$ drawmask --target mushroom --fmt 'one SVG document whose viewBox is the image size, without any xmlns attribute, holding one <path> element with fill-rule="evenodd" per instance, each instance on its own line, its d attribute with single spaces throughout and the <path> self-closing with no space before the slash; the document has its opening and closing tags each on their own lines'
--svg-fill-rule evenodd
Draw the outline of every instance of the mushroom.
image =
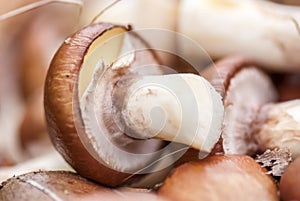
<svg viewBox="0 0 300 201">
<path fill-rule="evenodd" d="M 224 98 L 225 113 L 223 125 L 221 146 L 226 154 L 246 154 L 253 155 L 270 149 L 281 148 L 281 149 L 288 148 L 291 152 L 293 158 L 297 157 L 300 153 L 299 146 L 299 110 L 300 100 L 294 100 L 278 103 L 274 103 L 277 99 L 277 93 L 268 75 L 259 69 L 252 63 L 240 57 L 232 57 L 220 61 L 203 72 L 203 76 L 209 80 L 216 89 Z"/>
<path fill-rule="evenodd" d="M 297 157 L 287 168 L 281 178 L 280 181 L 279 190 L 280 188 L 280 196 L 283 201 L 296 200 L 300 200 L 300 194 L 299 190 L 300 180 L 299 170 L 300 166 L 300 157 Z"/>
<path fill-rule="evenodd" d="M 300 99 L 293 100 L 279 103 L 272 103 L 264 105 L 261 109 L 257 117 L 256 123 L 256 127 L 255 136 L 259 146 L 262 151 L 267 149 L 282 148 L 287 148 L 290 150 L 292 158 L 294 159 L 300 155 Z"/>
<path fill-rule="evenodd" d="M 20 79 L 19 86 L 25 101 L 34 93 L 40 90 L 44 83 L 48 67 L 54 54 L 66 37 L 75 31 L 76 22 L 74 19 L 78 14 L 78 8 L 73 5 L 62 5 L 58 4 L 40 8 L 34 12 L 28 13 L 29 14 L 25 22 L 20 24 L 20 26 L 25 27 L 16 36 L 19 40 L 17 45 L 19 49 L 15 56 L 18 57 Z"/>
<path fill-rule="evenodd" d="M 300 36 L 300 31 L 299 27 L 300 21 L 299 10 L 299 6 L 284 5 L 264 0 L 201 0 L 197 1 L 191 0 L 168 0 L 162 1 L 140 0 L 136 1 L 132 0 L 123 0 L 101 15 L 101 20 L 117 23 L 133 24 L 138 28 L 151 28 L 172 30 L 181 33 L 196 42 L 200 46 L 207 51 L 212 58 L 218 59 L 235 54 L 242 55 L 255 61 L 262 67 L 275 71 L 288 72 L 286 71 L 294 72 L 299 70 L 300 59 L 298 59 Z M 163 39 L 158 41 L 165 46 L 174 47 L 180 54 L 193 59 L 195 63 L 203 62 L 203 57 L 191 46 L 179 37 Z M 108 4 L 105 0 L 98 1 L 94 9 L 98 8 L 102 8 Z M 292 4 L 299 4 L 298 0 L 276 0 Z M 153 35 L 148 35 L 147 40 L 149 39 L 157 44 L 157 40 L 151 40 Z M 149 8 L 146 10 L 142 8 Z"/>
<path fill-rule="evenodd" d="M 164 29 L 178 32 L 183 34 L 197 42 L 202 47 L 215 59 L 235 54 L 239 54 L 250 58 L 259 63 L 259 65 L 272 70 L 284 72 L 289 71 L 294 72 L 299 70 L 300 59 L 298 59 L 300 36 L 299 21 L 299 6 L 284 5 L 264 0 L 203 0 L 199 1 L 189 0 L 167 0 L 163 1 L 141 0 L 122 0 L 117 4 L 109 8 L 106 13 L 101 12 L 101 19 L 96 19 L 117 23 L 133 24 L 138 28 L 149 28 Z M 196 63 L 204 60 L 194 49 L 179 38 L 175 37 L 164 38 L 166 40 L 153 40 L 152 34 L 148 34 L 148 39 L 155 44 L 177 49 L 183 55 L 193 57 Z M 107 7 L 112 1 L 108 0 L 96 1 L 97 0 L 84 1 L 86 8 L 83 9 L 83 25 L 90 21 L 91 17 Z M 78 0 L 51 0 L 53 1 L 45 0 L 34 4 L 37 6 L 53 2 L 66 2 L 82 5 L 82 1 Z M 12 13 L 0 16 L 0 20 L 11 17 Z M 297 0 L 280 0 L 295 4 Z M 25 11 L 27 7 L 13 12 L 18 14 L 21 10 Z"/>
<path fill-rule="evenodd" d="M 225 110 L 222 133 L 222 140 L 220 140 L 219 145 L 222 145 L 220 150 L 227 154 L 247 154 L 252 155 L 258 152 L 259 147 L 253 134 L 253 125 L 257 117 L 258 112 L 262 106 L 267 103 L 276 101 L 277 97 L 276 91 L 269 77 L 252 63 L 243 57 L 235 56 L 226 58 L 207 68 L 202 74 L 207 79 L 211 82 L 211 83 L 222 96 L 223 98 Z"/>
<path fill-rule="evenodd" d="M 279 81 L 278 85 L 279 101 L 286 101 L 294 99 L 299 99 L 300 97 L 300 74 L 298 73 L 295 73 L 291 74 L 285 74 L 277 76 L 282 80 L 280 81 Z"/>
<path fill-rule="evenodd" d="M 143 200 L 155 201 L 162 200 L 157 198 L 155 194 L 141 190 L 119 189 L 111 189 L 98 185 L 87 180 L 74 173 L 65 171 L 37 171 L 14 177 L 13 177 L 2 183 L 0 187 L 0 199 L 13 201 L 22 200 L 28 200 L 63 201 L 61 200 L 68 201 L 85 200 L 89 201 L 96 200 L 107 200 L 111 201 L 124 200 L 139 200 L 143 197 Z"/>
<path fill-rule="evenodd" d="M 300 5 L 300 2 L 297 0 L 270 0 L 277 3 L 278 3 L 290 5 Z"/>
<path fill-rule="evenodd" d="M 47 75 L 45 86 L 45 108 L 46 118 L 51 139 L 57 149 L 74 169 L 83 176 L 109 186 L 137 184 L 144 174 L 158 171 L 157 166 L 163 169 L 171 165 L 176 159 L 171 158 L 180 152 L 182 156 L 186 146 L 191 146 L 205 153 L 209 153 L 219 139 L 223 112 L 221 97 L 205 79 L 197 75 L 189 74 L 176 74 L 164 75 L 164 70 L 154 52 L 143 39 L 126 27 L 105 23 L 100 23 L 89 26 L 79 31 L 65 41 L 54 57 Z M 149 181 L 143 184 L 149 186 L 151 182 Z M 173 141 L 167 145 L 166 141 Z"/>
<path fill-rule="evenodd" d="M 300 46 L 298 45 L 300 41 L 300 31 L 299 26 L 300 22 L 299 7 L 279 4 L 273 2 L 262 0 L 201 0 L 197 1 L 191 0 L 182 0 L 180 4 L 179 11 L 177 31 L 184 34 L 198 43 L 201 47 L 205 49 L 212 58 L 217 59 L 237 54 L 244 56 L 258 63 L 260 66 L 273 71 L 284 72 L 294 72 L 299 71 L 300 61 L 298 55 L 300 51 Z M 179 43 L 178 46 L 185 54 L 195 58 L 195 61 L 199 59 L 198 55 L 191 48 Z"/>
<path fill-rule="evenodd" d="M 278 200 L 276 185 L 272 177 L 266 174 L 266 170 L 256 163 L 255 160 L 248 156 L 242 155 L 216 155 L 214 156 L 210 156 L 200 161 L 187 163 L 179 167 L 167 178 L 162 186 L 159 190 L 159 196 L 174 201 L 188 200 L 193 201 L 205 200 L 218 201 L 226 200 L 230 201 L 243 200 L 270 200 Z"/>
<path fill-rule="evenodd" d="M 57 170 L 74 171 L 65 161 L 55 150 L 53 150 L 48 153 L 41 156 L 30 159 L 24 162 L 19 163 L 17 164 L 13 164 L 13 166 L 6 166 L 0 167 L 0 183 L 16 175 L 24 174 L 29 172 L 43 170 Z"/>
<path fill-rule="evenodd" d="M 0 132 L 0 153 L 13 162 L 16 163 L 23 161 L 27 158 L 41 154 L 36 152 L 28 154 L 27 150 L 23 149 L 19 144 L 24 142 L 22 138 L 29 134 L 28 138 L 34 135 L 39 137 L 43 135 L 45 139 L 49 137 L 43 133 L 35 133 L 45 129 L 46 125 L 42 117 L 37 121 L 29 122 L 34 115 L 28 113 L 35 107 L 39 108 L 43 110 L 43 95 L 42 90 L 47 68 L 54 53 L 66 36 L 73 32 L 69 29 L 74 29 L 74 24 L 78 22 L 71 14 L 78 13 L 78 9 L 73 6 L 67 7 L 68 6 L 54 5 L 39 9 L 21 16 L 15 16 L 44 4 L 63 2 L 62 1 L 41 1 L 33 3 L 33 0 L 18 0 L 11 2 L 7 2 L 1 5 L 0 24 L 0 40 L 1 44 L 0 53 L 0 58 L 1 62 L 0 69 Z M 39 101 L 32 101 L 32 95 L 36 90 L 40 90 L 40 97 Z M 76 0 L 72 3 L 78 5 L 82 1 Z M 21 126 L 22 134 L 19 133 Z M 65 1 L 71 3 L 72 0 Z M 37 103 L 34 107 L 33 102 Z M 24 108 L 27 106 L 31 108 Z"/>
</svg>

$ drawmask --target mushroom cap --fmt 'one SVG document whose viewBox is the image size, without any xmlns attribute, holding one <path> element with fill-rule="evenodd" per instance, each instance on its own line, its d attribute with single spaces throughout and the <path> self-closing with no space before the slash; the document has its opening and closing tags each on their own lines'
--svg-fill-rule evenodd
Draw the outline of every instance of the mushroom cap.
<svg viewBox="0 0 300 201">
<path fill-rule="evenodd" d="M 279 100 L 281 102 L 300 98 L 300 73 L 295 73 L 291 74 L 282 74 L 276 75 L 275 85 L 277 85 L 278 86 Z"/>
<path fill-rule="evenodd" d="M 281 178 L 279 187 L 280 191 L 280 196 L 283 201 L 294 200 L 300 200 L 300 194 L 299 190 L 300 182 L 300 176 L 299 172 L 300 166 L 300 157 L 298 157 L 288 166 Z"/>
<path fill-rule="evenodd" d="M 62 154 L 65 159 L 77 172 L 83 176 L 109 186 L 113 186 L 135 182 L 142 176 L 140 175 L 131 176 L 134 173 L 138 173 L 141 168 L 143 168 L 153 161 L 153 156 L 146 157 L 137 154 L 153 153 L 158 154 L 155 152 L 165 145 L 165 142 L 158 140 L 138 140 L 127 136 L 116 126 L 113 117 L 105 118 L 106 122 L 102 122 L 104 129 L 110 133 L 102 138 L 108 140 L 104 145 L 89 134 L 102 135 L 102 133 L 96 133 L 90 132 L 92 128 L 86 128 L 86 119 L 83 118 L 82 103 L 82 98 L 92 79 L 95 72 L 95 68 L 99 67 L 100 60 L 107 67 L 100 72 L 100 76 L 109 77 L 102 82 L 109 89 L 115 85 L 123 75 L 123 71 L 122 67 L 115 73 L 109 73 L 112 67 L 110 64 L 119 62 L 118 55 L 122 50 L 113 48 L 121 46 L 124 41 L 123 36 L 131 29 L 126 27 L 105 23 L 101 23 L 88 26 L 79 31 L 65 41 L 56 54 L 51 64 L 46 78 L 44 102 L 48 130 L 52 141 L 58 151 Z M 138 51 L 135 56 L 147 55 L 142 60 L 136 59 L 131 63 L 129 68 L 134 69 L 134 73 L 139 74 L 138 69 L 142 63 L 142 69 L 147 69 L 143 73 L 151 73 L 162 74 L 163 72 L 159 69 L 150 70 L 144 65 L 158 64 L 157 59 L 153 51 L 149 50 L 147 43 L 133 33 L 129 33 L 131 39 L 142 49 L 146 49 L 146 51 Z M 117 149 L 132 155 L 136 154 L 132 163 L 133 169 L 126 169 L 122 169 L 122 161 L 126 160 L 123 155 L 111 155 Z M 97 100 L 99 104 L 104 107 L 110 107 L 113 99 L 102 96 L 102 99 Z M 111 111 L 106 108 L 102 115 L 105 116 Z M 110 96 L 109 92 L 107 89 L 104 94 Z M 116 147 L 116 149 L 110 149 L 110 147 Z"/>
<path fill-rule="evenodd" d="M 299 113 L 300 109 L 300 102 L 299 98 L 294 100 L 278 103 L 273 103 L 267 104 L 262 107 L 256 121 L 261 122 L 258 125 L 256 139 L 262 152 L 268 149 L 273 149 L 277 148 L 286 149 L 286 148 L 291 152 L 291 157 L 295 159 L 300 156 L 300 146 L 299 148 L 300 140 L 300 117 Z"/>
<path fill-rule="evenodd" d="M 109 193 L 109 189 L 99 186 L 85 179 L 74 173 L 62 171 L 41 171 L 37 172 L 27 173 L 26 174 L 14 177 L 11 178 L 1 184 L 0 189 L 0 200 L 9 200 L 13 201 L 20 200 L 43 200 L 47 201 L 54 200 L 74 200 L 82 198 L 88 194 L 92 194 L 98 192 Z"/>
<path fill-rule="evenodd" d="M 210 156 L 200 161 L 187 163 L 179 167 L 173 172 L 171 176 L 166 179 L 163 185 L 159 190 L 159 196 L 175 201 L 180 200 L 198 201 L 199 200 L 211 200 L 215 201 L 222 200 L 278 200 L 276 185 L 272 178 L 266 174 L 266 170 L 256 163 L 255 160 L 248 156 L 242 155 L 216 155 L 214 156 Z"/>
<path fill-rule="evenodd" d="M 3 200 L 17 201 L 22 200 L 30 200 L 60 201 L 62 200 L 67 201 L 88 200 L 86 201 L 99 200 L 140 200 L 142 196 L 146 200 L 157 200 L 157 196 L 143 189 L 132 189 L 128 188 L 118 189 L 110 189 L 96 184 L 81 177 L 74 173 L 62 171 L 41 171 L 37 172 L 33 172 L 11 178 L 4 182 L 0 186 L 0 199 Z"/>
<path fill-rule="evenodd" d="M 250 61 L 242 57 L 236 56 L 223 59 L 211 66 L 204 71 L 202 75 L 211 82 L 211 83 L 222 96 L 224 101 L 225 113 L 223 124 L 222 138 L 218 144 L 222 144 L 223 151 L 227 154 L 255 154 L 258 150 L 258 146 L 253 135 L 254 130 L 253 125 L 258 112 L 263 105 L 269 102 L 277 101 L 277 93 L 268 75 L 258 68 Z"/>
</svg>

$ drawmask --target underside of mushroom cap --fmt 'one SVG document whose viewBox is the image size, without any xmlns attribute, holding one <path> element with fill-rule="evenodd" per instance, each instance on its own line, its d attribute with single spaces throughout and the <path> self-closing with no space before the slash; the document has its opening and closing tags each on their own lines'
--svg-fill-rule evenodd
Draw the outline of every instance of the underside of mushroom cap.
<svg viewBox="0 0 300 201">
<path fill-rule="evenodd" d="M 299 145 L 300 141 L 300 102 L 299 98 L 294 100 L 286 101 L 287 102 L 273 103 L 267 104 L 261 108 L 257 119 L 256 140 L 260 146 L 260 150 L 263 151 L 276 148 L 289 150 L 293 159 L 294 159 L 300 156 L 300 149 Z"/>
<path fill-rule="evenodd" d="M 85 28 L 66 40 L 57 53 L 51 64 L 47 77 L 45 87 L 45 109 L 50 136 L 56 148 L 78 173 L 103 184 L 111 186 L 133 184 L 141 178 L 140 174 L 147 174 L 162 171 L 171 165 L 182 155 L 189 145 L 195 146 L 205 153 L 209 153 L 220 136 L 224 109 L 221 97 L 210 84 L 200 76 L 188 74 L 163 76 L 164 70 L 154 52 L 149 46 L 137 33 L 130 31 L 124 27 L 105 23 L 92 25 Z M 166 119 L 169 125 L 174 124 L 174 129 L 180 133 L 166 131 L 167 126 L 161 128 L 151 127 L 155 131 L 159 131 L 160 135 L 143 138 L 144 132 L 140 132 L 141 138 L 128 132 L 139 130 L 134 127 L 130 127 L 127 120 L 134 120 L 132 125 L 137 125 L 141 120 L 137 114 L 147 115 L 145 111 L 154 107 L 160 107 L 159 103 L 165 103 L 170 109 Z M 142 112 L 130 110 L 140 103 L 132 101 L 131 97 L 141 92 L 141 96 L 150 98 L 139 88 L 146 89 L 146 92 L 164 92 L 154 97 L 158 104 L 154 105 L 143 103 Z M 183 118 L 182 125 L 180 112 L 173 115 L 175 110 L 171 103 L 173 101 L 173 105 L 182 106 L 182 104 L 176 104 L 178 99 L 182 100 L 184 110 L 188 116 Z M 169 84 L 176 88 L 172 91 L 177 96 L 166 96 L 166 91 L 171 90 L 171 86 L 166 90 L 161 90 Z M 125 112 L 131 111 L 136 118 L 126 118 Z M 157 112 L 155 118 L 164 121 L 161 114 Z M 155 84 L 154 88 L 145 87 L 146 83 Z M 123 107 L 127 104 L 134 103 L 129 107 Z M 164 139 L 163 134 L 170 135 Z M 171 141 L 168 145 L 164 140 Z M 191 131 L 196 131 L 194 136 Z M 165 177 L 155 178 L 160 180 Z M 150 184 L 156 184 L 150 180 Z M 182 83 L 187 85 L 183 88 Z M 158 91 L 156 86 L 160 86 Z"/>
<path fill-rule="evenodd" d="M 67 38 L 56 54 L 50 66 L 45 83 L 45 95 L 44 102 L 47 124 L 50 137 L 55 147 L 75 170 L 83 176 L 109 186 L 114 186 L 129 183 L 136 182 L 140 176 L 122 172 L 120 168 L 114 168 L 105 162 L 117 160 L 110 155 L 106 155 L 104 159 L 100 157 L 98 151 L 93 143 L 94 138 L 85 131 L 90 129 L 85 127 L 86 122 L 83 119 L 81 107 L 81 99 L 92 79 L 96 67 L 100 68 L 102 62 L 105 68 L 99 70 L 98 74 L 102 75 L 106 71 L 108 67 L 122 67 L 122 63 L 117 62 L 119 56 L 124 56 L 121 48 L 124 46 L 124 35 L 131 29 L 126 27 L 105 23 L 100 23 L 89 26 L 79 31 L 72 36 Z M 149 64 L 157 61 L 155 54 L 150 50 L 145 42 L 133 33 L 131 37 L 138 41 L 139 48 L 147 49 L 148 57 L 145 57 L 143 62 Z M 165 143 L 162 141 L 155 141 L 149 152 L 154 152 Z M 149 73 L 148 66 L 143 67 L 142 72 Z M 132 165 L 136 167 L 135 172 L 142 165 L 133 163 Z M 163 72 L 154 68 L 157 75 Z M 132 141 L 142 141 L 130 139 Z"/>
<path fill-rule="evenodd" d="M 81 142 L 75 125 L 83 124 L 79 117 L 81 112 L 75 107 L 79 104 L 78 95 L 73 94 L 76 94 L 78 83 L 78 75 L 83 61 L 83 57 L 93 41 L 98 37 L 114 27 L 112 24 L 97 24 L 76 33 L 65 41 L 56 54 L 49 68 L 45 84 L 44 104 L 48 130 L 51 139 L 55 147 L 58 151 L 73 168 L 83 176 L 93 179 L 99 182 L 107 178 L 102 175 L 111 174 L 111 179 L 105 182 L 106 184 L 112 186 L 117 185 L 129 175 L 120 174 L 116 176 L 117 172 L 104 167 L 95 159 L 90 155 Z"/>
<path fill-rule="evenodd" d="M 79 86 L 81 85 L 80 78 L 83 77 L 86 79 L 86 68 L 94 67 L 93 77 L 80 98 L 80 109 L 85 131 L 79 135 L 86 148 L 93 156 L 97 160 L 105 165 L 109 168 L 122 172 L 131 173 L 143 173 L 142 169 L 150 168 L 150 164 L 156 161 L 162 155 L 159 151 L 165 144 L 163 140 L 149 139 L 142 140 L 131 137 L 123 128 L 124 121 L 120 123 L 119 107 L 122 111 L 123 99 L 127 91 L 127 82 L 133 82 L 130 80 L 143 75 L 160 75 L 163 73 L 159 66 L 158 61 L 153 53 L 147 46 L 144 41 L 132 32 L 125 32 L 124 34 L 114 38 L 111 40 L 123 40 L 121 47 L 119 55 L 116 61 L 107 61 L 99 59 L 97 51 L 90 53 L 95 55 L 93 58 L 92 54 L 89 59 L 98 58 L 98 64 L 85 66 L 85 62 L 79 76 Z M 101 49 L 101 44 L 96 48 Z"/>
<path fill-rule="evenodd" d="M 277 99 L 277 93 L 268 75 L 253 65 L 251 62 L 244 58 L 240 57 L 229 57 L 208 68 L 203 74 L 212 84 L 223 97 L 225 112 L 222 135 L 222 147 L 225 154 L 247 154 L 251 155 L 256 153 L 258 150 L 258 146 L 253 135 L 253 126 L 259 110 L 265 103 L 276 101 Z"/>
</svg>

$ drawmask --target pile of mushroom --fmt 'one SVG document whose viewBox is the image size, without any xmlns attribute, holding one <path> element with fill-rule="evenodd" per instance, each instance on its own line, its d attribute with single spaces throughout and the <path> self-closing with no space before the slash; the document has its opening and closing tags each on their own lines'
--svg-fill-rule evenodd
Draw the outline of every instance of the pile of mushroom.
<svg viewBox="0 0 300 201">
<path fill-rule="evenodd" d="M 284 4 L 296 4 L 292 1 L 280 1 L 281 4 L 258 0 L 169 0 L 162 2 L 150 0 L 112 2 L 106 1 L 63 0 L 57 1 L 82 6 L 79 27 L 72 27 L 73 14 L 80 10 L 73 9 L 60 24 L 55 18 L 49 21 L 46 17 L 60 11 L 52 8 L 42 14 L 29 15 L 23 22 L 26 31 L 16 35 L 21 37 L 17 47 L 4 55 L 20 55 L 15 62 L 10 56 L 4 64 L 13 66 L 20 77 L 14 76 L 5 78 L 13 84 L 8 88 L 0 87 L 0 94 L 9 93 L 9 98 L 0 98 L 0 103 L 10 102 L 8 109 L 16 105 L 8 119 L 16 118 L 14 124 L 0 127 L 7 128 L 4 133 L 11 133 L 0 147 L 0 200 L 142 200 L 160 200 L 164 201 L 187 200 L 295 200 L 300 199 L 297 189 L 300 179 L 293 175 L 297 173 L 300 155 L 300 104 L 299 77 L 300 61 L 298 57 L 300 37 L 299 7 Z M 0 16 L 0 21 L 22 13 L 21 8 Z M 33 3 L 22 10 L 28 10 L 39 6 Z M 96 13 L 100 8 L 105 10 L 97 16 L 87 14 Z M 53 56 L 49 69 L 43 68 Z M 0 109 L 0 121 L 6 110 Z M 57 30 L 57 35 L 48 35 L 53 30 Z M 88 23 L 93 19 L 92 23 L 82 28 L 77 28 Z M 40 1 L 43 5 L 54 1 L 50 1 Z M 144 29 L 139 28 L 153 28 L 166 30 Z M 48 27 L 40 32 L 41 27 Z"/>
</svg>

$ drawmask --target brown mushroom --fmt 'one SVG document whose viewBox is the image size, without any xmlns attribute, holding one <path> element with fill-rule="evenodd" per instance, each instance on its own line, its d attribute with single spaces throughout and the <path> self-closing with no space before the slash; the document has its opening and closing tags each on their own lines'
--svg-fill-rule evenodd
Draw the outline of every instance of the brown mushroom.
<svg viewBox="0 0 300 201">
<path fill-rule="evenodd" d="M 57 170 L 74 171 L 65 161 L 55 150 L 53 150 L 48 153 L 34 158 L 31 158 L 25 161 L 15 164 L 10 165 L 12 166 L 6 166 L 0 167 L 0 183 L 16 175 L 19 175 L 24 174 L 30 172 L 42 170 L 48 171 L 51 170 Z"/>
<path fill-rule="evenodd" d="M 225 153 L 230 154 L 247 154 L 251 155 L 266 151 L 267 149 L 284 148 L 290 149 L 293 158 L 297 157 L 300 153 L 299 146 L 300 139 L 299 124 L 299 109 L 300 104 L 299 100 L 294 100 L 278 103 L 274 103 L 277 99 L 277 93 L 273 84 L 267 74 L 262 71 L 249 61 L 238 57 L 234 57 L 220 61 L 206 70 L 203 74 L 212 84 L 216 89 L 223 96 L 224 100 L 225 113 L 223 125 L 222 139 L 221 143 Z"/>
<path fill-rule="evenodd" d="M 267 149 L 282 148 L 287 148 L 290 150 L 292 158 L 300 157 L 300 115 L 300 99 L 279 103 L 271 103 L 263 106 L 260 111 L 258 115 L 256 120 L 256 124 L 255 137 L 260 148 L 263 151 Z"/>
<path fill-rule="evenodd" d="M 47 75 L 45 87 L 45 109 L 49 132 L 55 147 L 64 157 L 81 175 L 106 185 L 112 186 L 136 183 L 141 174 L 159 171 L 155 168 L 161 163 L 165 163 L 160 169 L 166 168 L 174 162 L 173 155 L 181 151 L 182 147 L 179 143 L 189 145 L 204 152 L 209 153 L 219 138 L 223 113 L 223 107 L 220 96 L 206 80 L 199 76 L 190 74 L 170 75 L 165 75 L 154 52 L 149 47 L 146 42 L 128 28 L 111 24 L 101 23 L 89 26 L 81 30 L 66 40 L 54 57 Z M 166 145 L 165 140 L 177 142 Z M 155 110 L 156 105 L 164 110 Z"/>
<path fill-rule="evenodd" d="M 268 75 L 259 69 L 251 62 L 244 58 L 236 56 L 237 57 L 231 57 L 221 60 L 204 71 L 202 75 L 211 82 L 211 83 L 222 96 L 224 101 L 225 113 L 223 124 L 222 138 L 221 142 L 223 150 L 226 154 L 256 154 L 259 148 L 253 134 L 253 124 L 257 117 L 258 112 L 263 105 L 267 103 L 276 101 L 277 97 L 276 91 Z"/>
<path fill-rule="evenodd" d="M 220 155 L 216 156 L 210 156 L 200 161 L 196 162 L 187 163 L 179 167 L 173 172 L 171 176 L 166 179 L 163 185 L 159 190 L 159 196 L 174 201 L 188 200 L 191 201 L 200 201 L 205 200 L 218 201 L 229 200 L 227 201 L 246 200 L 252 201 L 253 200 L 278 200 L 276 184 L 270 176 L 266 174 L 266 170 L 256 163 L 255 160 L 248 156 L 240 155 Z"/>
<path fill-rule="evenodd" d="M 156 196 L 152 193 L 135 190 L 123 189 L 109 189 L 91 182 L 74 173 L 62 171 L 38 171 L 14 177 L 2 183 L 0 187 L 0 199 L 13 201 L 22 200 L 28 200 L 35 201 L 33 200 L 57 201 L 68 201 L 85 200 L 89 201 L 96 200 L 138 200 L 142 198 L 145 200 L 158 200 Z"/>
<path fill-rule="evenodd" d="M 294 99 L 299 99 L 300 97 L 300 74 L 292 73 L 294 74 L 285 74 L 281 75 L 281 82 L 275 84 L 278 86 L 279 100 L 280 101 L 286 101 Z"/>
<path fill-rule="evenodd" d="M 280 196 L 283 201 L 300 200 L 300 194 L 299 190 L 300 182 L 300 176 L 299 172 L 300 166 L 300 157 L 298 157 L 291 163 L 285 171 L 280 180 L 280 186 L 279 184 L 280 192 Z"/>
<path fill-rule="evenodd" d="M 282 4 L 293 5 L 298 5 L 299 7 L 300 3 L 298 0 L 271 0 L 271 1 Z"/>
<path fill-rule="evenodd" d="M 20 139 L 19 128 L 21 125 L 21 138 L 24 137 L 21 141 L 23 144 L 23 139 L 29 134 L 27 142 L 31 140 L 34 135 L 38 138 L 41 136 L 48 137 L 45 133 L 45 124 L 44 120 L 29 122 L 36 115 L 28 114 L 33 107 L 32 96 L 40 89 L 40 97 L 39 101 L 34 101 L 40 109 L 43 109 L 43 95 L 42 90 L 47 68 L 54 53 L 66 36 L 71 33 L 77 20 L 74 16 L 78 16 L 78 8 L 73 5 L 66 6 L 56 5 L 63 1 L 43 1 L 35 2 L 32 0 L 17 0 L 10 2 L 6 2 L 1 5 L 0 20 L 0 39 L 1 43 L 0 54 L 1 65 L 0 70 L 0 121 L 1 139 L 0 152 L 12 161 L 17 162 L 23 161 L 26 157 L 36 155 L 38 153 L 29 153 L 20 147 Z M 43 8 L 33 9 L 46 4 L 56 3 Z M 23 108 L 29 105 L 31 108 Z M 21 17 L 16 15 L 22 14 Z M 77 1 L 77 4 L 81 1 Z"/>
<path fill-rule="evenodd" d="M 74 32 L 76 21 L 76 16 L 78 13 L 78 8 L 73 5 L 64 5 L 58 4 L 56 5 L 50 5 L 46 7 L 42 7 L 30 13 L 27 18 L 25 23 L 21 24 L 24 28 L 17 35 L 19 41 L 18 45 L 19 47 L 19 51 L 17 55 L 19 64 L 20 82 L 20 88 L 25 100 L 35 93 L 40 90 L 44 83 L 48 67 L 52 58 L 56 51 L 67 36 Z"/>
</svg>

